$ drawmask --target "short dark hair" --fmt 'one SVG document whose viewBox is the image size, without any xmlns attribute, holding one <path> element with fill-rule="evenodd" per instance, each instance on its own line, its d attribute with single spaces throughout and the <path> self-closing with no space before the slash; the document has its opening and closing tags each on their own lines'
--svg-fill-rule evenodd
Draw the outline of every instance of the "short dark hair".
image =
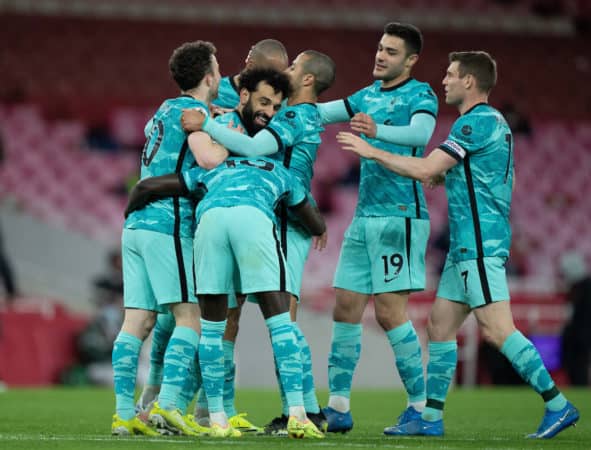
<svg viewBox="0 0 591 450">
<path fill-rule="evenodd" d="M 314 87 L 316 96 L 320 94 L 331 86 L 334 82 L 336 75 L 336 65 L 332 59 L 327 55 L 314 50 L 307 50 L 302 53 L 309 57 L 303 64 L 304 73 L 311 73 L 315 78 L 315 83 Z"/>
<path fill-rule="evenodd" d="M 290 84 L 288 76 L 284 73 L 273 69 L 256 69 L 245 70 L 240 73 L 239 80 L 239 90 L 243 89 L 243 88 L 250 92 L 255 92 L 260 82 L 264 82 L 271 86 L 275 93 L 281 93 L 284 99 L 288 97 L 290 88 Z"/>
<path fill-rule="evenodd" d="M 199 85 L 207 73 L 212 73 L 212 57 L 216 52 L 216 48 L 211 42 L 198 40 L 200 41 L 186 42 L 174 50 L 169 60 L 169 70 L 174 80 L 182 91 L 193 89 Z"/>
<path fill-rule="evenodd" d="M 252 46 L 252 51 L 259 52 L 267 57 L 275 57 L 284 59 L 288 61 L 287 51 L 283 43 L 275 39 L 265 39 L 258 42 Z"/>
<path fill-rule="evenodd" d="M 459 76 L 463 77 L 468 74 L 472 75 L 476 79 L 478 88 L 483 92 L 489 93 L 496 84 L 497 74 L 496 61 L 492 58 L 490 54 L 484 51 L 464 51 L 460 52 L 451 52 L 449 55 L 449 63 L 457 61 L 459 64 Z"/>
<path fill-rule="evenodd" d="M 407 51 L 407 55 L 414 54 L 420 54 L 423 46 L 423 39 L 421 31 L 415 26 L 411 24 L 391 22 L 384 25 L 384 33 L 389 35 L 396 36 L 403 40 Z"/>
</svg>

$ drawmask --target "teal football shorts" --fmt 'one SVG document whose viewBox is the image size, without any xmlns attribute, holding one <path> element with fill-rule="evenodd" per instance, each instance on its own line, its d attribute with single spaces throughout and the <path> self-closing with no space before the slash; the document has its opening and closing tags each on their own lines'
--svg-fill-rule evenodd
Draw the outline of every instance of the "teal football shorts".
<svg viewBox="0 0 591 450">
<path fill-rule="evenodd" d="M 425 255 L 430 227 L 429 220 L 391 216 L 389 217 L 355 217 L 345 234 L 333 283 L 334 287 L 369 295 L 389 292 L 412 291 L 424 290 L 425 284 Z"/>
<path fill-rule="evenodd" d="M 466 304 L 472 309 L 494 302 L 508 300 L 510 298 L 505 269 L 506 257 L 488 257 L 459 261 L 451 261 L 448 256 L 443 270 L 437 293 L 437 297 Z"/>
<path fill-rule="evenodd" d="M 141 229 L 124 229 L 122 235 L 122 252 L 124 291 L 124 307 L 133 308 L 162 312 L 166 311 L 168 304 L 184 302 L 196 303 L 193 273 L 193 240 L 189 238 L 176 238 L 172 235 Z"/>
</svg>

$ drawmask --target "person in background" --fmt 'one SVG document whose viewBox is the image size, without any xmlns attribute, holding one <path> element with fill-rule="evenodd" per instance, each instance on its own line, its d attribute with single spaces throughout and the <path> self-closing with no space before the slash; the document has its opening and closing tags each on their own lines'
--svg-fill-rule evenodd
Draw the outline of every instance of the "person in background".
<svg viewBox="0 0 591 450">
<path fill-rule="evenodd" d="M 580 253 L 574 251 L 563 254 L 560 259 L 560 273 L 567 287 L 566 296 L 571 308 L 570 316 L 562 332 L 562 362 L 567 372 L 571 384 L 577 386 L 588 386 L 590 380 L 589 376 L 591 357 L 591 274 L 584 258 Z"/>
<path fill-rule="evenodd" d="M 7 303 L 11 303 L 17 296 L 17 287 L 12 267 L 7 256 L 3 243 L 1 228 L 0 229 L 0 278 L 3 284 Z M 2 134 L 0 134 L 0 169 L 3 165 L 5 160 L 4 141 Z"/>
</svg>

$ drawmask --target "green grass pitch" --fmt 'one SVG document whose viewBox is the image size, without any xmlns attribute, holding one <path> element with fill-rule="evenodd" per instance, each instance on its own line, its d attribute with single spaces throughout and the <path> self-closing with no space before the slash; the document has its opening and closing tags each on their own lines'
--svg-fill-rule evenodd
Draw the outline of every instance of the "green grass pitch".
<svg viewBox="0 0 591 450">
<path fill-rule="evenodd" d="M 525 434 L 535 431 L 541 418 L 543 403 L 535 393 L 527 388 L 509 388 L 453 389 L 448 398 L 445 414 L 446 435 L 442 438 L 394 438 L 383 436 L 382 430 L 393 423 L 405 404 L 405 395 L 400 391 L 376 390 L 355 390 L 352 397 L 355 424 L 352 432 L 344 435 L 329 434 L 325 440 L 296 440 L 263 436 L 221 440 L 209 438 L 170 437 L 156 438 L 135 437 L 119 438 L 110 436 L 110 422 L 114 406 L 114 398 L 111 390 L 86 388 L 12 389 L 0 394 L 0 450 L 22 449 L 31 450 L 54 449 L 119 449 L 166 450 L 202 448 L 217 449 L 284 449 L 306 447 L 345 449 L 371 448 L 472 449 L 591 449 L 591 391 L 587 389 L 570 389 L 563 391 L 581 411 L 581 418 L 576 428 L 569 428 L 553 439 L 541 441 L 524 440 Z M 262 425 L 280 412 L 278 394 L 273 391 L 240 390 L 236 393 L 238 409 L 249 413 L 249 418 L 256 424 Z M 326 403 L 326 392 L 320 392 L 321 402 Z"/>
</svg>

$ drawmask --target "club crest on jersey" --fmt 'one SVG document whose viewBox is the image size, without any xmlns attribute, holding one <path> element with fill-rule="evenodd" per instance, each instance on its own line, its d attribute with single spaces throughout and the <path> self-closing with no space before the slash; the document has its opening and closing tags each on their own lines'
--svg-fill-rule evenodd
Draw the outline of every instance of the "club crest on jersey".
<svg viewBox="0 0 591 450">
<path fill-rule="evenodd" d="M 403 99 L 399 97 L 393 97 L 390 101 L 390 106 L 393 107 L 394 107 L 402 103 L 403 103 Z"/>
<path fill-rule="evenodd" d="M 462 134 L 463 134 L 467 136 L 471 134 L 472 132 L 472 127 L 469 125 L 464 125 L 461 130 Z"/>
</svg>

